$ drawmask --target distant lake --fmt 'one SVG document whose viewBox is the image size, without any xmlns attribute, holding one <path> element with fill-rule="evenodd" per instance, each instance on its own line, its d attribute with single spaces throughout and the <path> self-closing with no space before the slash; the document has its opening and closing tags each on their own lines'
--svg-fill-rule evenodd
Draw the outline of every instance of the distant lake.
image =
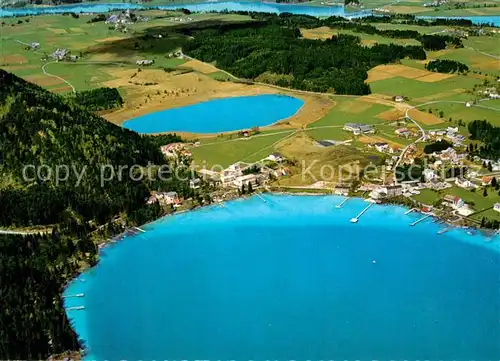
<svg viewBox="0 0 500 361">
<path fill-rule="evenodd" d="M 126 128 L 141 133 L 181 132 L 204 133 L 215 133 L 248 129 L 256 126 L 260 127 L 267 126 L 292 116 L 301 108 L 304 102 L 300 99 L 284 95 L 267 94 L 264 95 L 233 97 L 210 100 L 192 105 L 155 112 L 126 121 L 122 124 Z"/>
<path fill-rule="evenodd" d="M 218 12 L 226 10 L 229 11 L 251 11 L 256 12 L 279 13 L 285 12 L 319 17 L 340 16 L 344 16 L 349 18 L 370 15 L 371 11 L 369 9 L 354 13 L 346 13 L 343 6 L 313 6 L 301 4 L 281 4 L 252 1 L 224 1 L 204 2 L 200 1 L 199 3 L 179 4 L 152 6 L 154 7 L 167 10 L 172 9 L 185 8 L 194 12 Z M 113 9 L 127 9 L 148 8 L 148 6 L 138 4 L 122 3 L 85 3 L 76 5 L 63 5 L 46 7 L 26 8 L 10 8 L 0 9 L 0 17 L 8 17 L 16 15 L 32 15 L 56 13 L 71 12 L 85 12 L 100 13 L 107 12 Z M 500 26 L 500 16 L 494 15 L 492 16 L 480 16 L 446 17 L 453 18 L 468 19 L 472 21 L 476 24 L 488 23 L 496 26 Z M 422 16 L 422 18 L 434 18 L 431 16 Z"/>
<path fill-rule="evenodd" d="M 67 310 L 68 315 L 77 332 L 89 349 L 86 361 L 150 360 L 270 361 L 371 360 L 465 360 L 500 360 L 500 237 L 489 241 L 481 234 L 469 235 L 460 228 L 438 235 L 445 226 L 428 219 L 411 228 L 409 224 L 422 216 L 416 212 L 406 215 L 404 207 L 376 205 L 363 215 L 356 225 L 348 221 L 368 204 L 360 199 L 351 199 L 340 209 L 334 208 L 344 197 L 332 196 L 284 196 L 264 194 L 255 196 L 164 218 L 143 227 L 147 231 L 103 249 L 99 265 L 83 274 L 67 288 L 65 295 L 84 293 L 85 297 L 65 298 L 65 307 L 86 306 L 84 310 Z"/>
</svg>

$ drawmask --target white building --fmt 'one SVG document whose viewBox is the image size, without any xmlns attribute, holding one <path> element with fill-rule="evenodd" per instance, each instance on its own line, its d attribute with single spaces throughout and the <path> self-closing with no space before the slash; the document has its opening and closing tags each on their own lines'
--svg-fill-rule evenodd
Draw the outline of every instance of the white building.
<svg viewBox="0 0 500 361">
<path fill-rule="evenodd" d="M 245 187 L 249 184 L 253 186 L 255 186 L 259 185 L 259 182 L 261 178 L 261 176 L 257 174 L 247 174 L 249 175 L 244 175 L 236 178 L 233 183 L 236 187 L 241 188 L 242 186 L 246 186 Z"/>
<path fill-rule="evenodd" d="M 425 181 L 427 181 L 427 182 L 438 178 L 436 173 L 433 170 L 429 169 L 425 169 L 422 174 L 423 174 Z"/>
<path fill-rule="evenodd" d="M 370 125 L 361 124 L 355 123 L 346 123 L 343 128 L 344 130 L 352 132 L 354 135 L 367 134 L 373 133 L 375 132 L 374 128 Z"/>
<path fill-rule="evenodd" d="M 144 66 L 148 66 L 153 64 L 154 62 L 154 60 L 151 60 L 146 59 L 142 60 L 138 60 L 136 61 L 136 65 Z"/>
<path fill-rule="evenodd" d="M 495 204 L 493 209 L 498 212 L 500 212 L 500 203 L 497 203 Z"/>
<path fill-rule="evenodd" d="M 463 188 L 468 189 L 476 188 L 476 185 L 469 180 L 461 177 L 457 177 L 455 180 L 455 184 L 459 187 Z"/>
<path fill-rule="evenodd" d="M 201 179 L 199 178 L 194 178 L 196 179 L 191 179 L 189 182 L 189 187 L 192 189 L 196 189 L 200 188 L 201 184 Z"/>
</svg>

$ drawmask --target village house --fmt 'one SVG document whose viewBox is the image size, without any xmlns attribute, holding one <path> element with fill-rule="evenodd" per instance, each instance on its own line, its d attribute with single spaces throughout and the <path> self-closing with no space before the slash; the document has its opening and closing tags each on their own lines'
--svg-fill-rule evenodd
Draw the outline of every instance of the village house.
<svg viewBox="0 0 500 361">
<path fill-rule="evenodd" d="M 451 195 L 446 195 L 444 198 L 445 204 L 446 204 L 455 210 L 459 214 L 463 216 L 467 216 L 475 212 L 474 211 L 474 210 L 459 197 Z"/>
<path fill-rule="evenodd" d="M 160 149 L 163 155 L 169 158 L 177 158 L 182 152 L 183 154 L 185 150 L 185 146 L 184 143 L 171 143 L 160 147 Z"/>
<path fill-rule="evenodd" d="M 272 153 L 274 154 L 270 154 L 267 158 L 266 156 L 265 160 L 268 160 L 279 163 L 280 162 L 281 162 L 285 159 L 278 153 Z"/>
<path fill-rule="evenodd" d="M 395 130 L 395 134 L 399 136 L 407 138 L 411 136 L 411 132 L 407 129 L 409 128 L 400 128 Z"/>
<path fill-rule="evenodd" d="M 158 192 L 150 196 L 147 202 L 147 204 L 160 203 L 161 205 L 180 204 L 180 200 L 177 193 L 172 191 L 170 192 Z"/>
<path fill-rule="evenodd" d="M 63 60 L 69 55 L 70 51 L 67 49 L 61 48 L 57 48 L 51 55 L 51 57 L 57 61 L 59 61 Z"/>
<path fill-rule="evenodd" d="M 153 64 L 154 62 L 154 60 L 149 60 L 145 59 L 147 60 L 138 60 L 136 61 L 136 65 L 144 66 L 148 66 Z"/>
<path fill-rule="evenodd" d="M 434 170 L 426 168 L 422 173 L 426 182 L 428 182 L 432 180 L 437 179 L 438 177 Z"/>
<path fill-rule="evenodd" d="M 485 176 L 481 178 L 481 184 L 484 186 L 490 185 L 493 179 L 493 177 L 491 176 Z"/>
<path fill-rule="evenodd" d="M 36 42 L 32 42 L 30 45 L 31 50 L 34 50 L 35 51 L 40 49 L 40 43 Z"/>
<path fill-rule="evenodd" d="M 455 184 L 459 187 L 466 189 L 471 189 L 476 188 L 476 185 L 469 180 L 462 177 L 457 177 L 455 180 Z"/>
<path fill-rule="evenodd" d="M 500 203 L 496 203 L 495 202 L 494 207 L 493 209 L 498 212 L 500 212 Z"/>
<path fill-rule="evenodd" d="M 196 179 L 191 179 L 189 182 L 189 187 L 192 189 L 196 189 L 200 188 L 201 184 L 201 179 L 199 178 L 194 178 Z"/>
<path fill-rule="evenodd" d="M 400 95 L 398 95 L 394 97 L 394 101 L 398 102 L 402 102 L 404 101 L 404 97 Z"/>
<path fill-rule="evenodd" d="M 355 123 L 346 123 L 343 128 L 345 130 L 351 132 L 355 135 L 366 134 L 370 134 L 375 132 L 374 128 L 370 125 L 361 124 Z"/>
</svg>

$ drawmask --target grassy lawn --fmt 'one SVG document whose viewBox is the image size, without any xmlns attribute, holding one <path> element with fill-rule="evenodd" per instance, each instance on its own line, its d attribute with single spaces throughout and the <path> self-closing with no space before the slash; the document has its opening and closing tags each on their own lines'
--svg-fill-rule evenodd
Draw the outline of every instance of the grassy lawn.
<svg viewBox="0 0 500 361">
<path fill-rule="evenodd" d="M 474 192 L 461 188 L 453 187 L 446 190 L 438 192 L 427 189 L 421 190 L 420 194 L 413 197 L 416 200 L 423 203 L 432 205 L 437 199 L 442 198 L 447 194 L 450 194 L 462 198 L 467 203 L 471 204 L 472 208 L 477 212 L 487 208 L 493 207 L 494 204 L 500 202 L 500 195 L 493 189 L 489 188 L 487 197 L 483 197 L 483 190 L 479 189 Z M 479 220 L 483 217 L 490 219 L 500 219 L 500 213 L 493 210 L 488 210 L 472 216 L 472 218 Z"/>
<path fill-rule="evenodd" d="M 228 136 L 222 137 L 204 139 L 201 143 L 202 145 L 191 149 L 196 163 L 198 165 L 206 164 L 208 166 L 220 165 L 224 168 L 238 161 L 253 162 L 266 157 L 275 150 L 274 145 L 281 140 L 295 131 L 291 130 L 289 131 L 271 131 L 263 134 L 267 136 L 252 137 L 247 139 L 243 138 L 229 140 Z"/>
<path fill-rule="evenodd" d="M 467 108 L 463 104 L 449 103 L 441 103 L 429 105 L 428 107 L 421 108 L 421 110 L 426 110 L 430 107 L 435 115 L 440 111 L 443 111 L 445 120 L 451 118 L 456 121 L 460 119 L 466 122 L 474 120 L 486 120 L 495 125 L 500 127 L 500 100 L 493 100 L 491 101 L 482 102 L 478 104 L 494 108 L 497 107 L 499 111 L 476 107 Z"/>
<path fill-rule="evenodd" d="M 371 82 L 370 86 L 373 93 L 383 94 L 393 96 L 401 93 L 410 98 L 410 104 L 418 104 L 424 102 L 443 99 L 441 98 L 452 97 L 462 91 L 472 89 L 473 85 L 482 83 L 480 80 L 471 76 L 463 76 L 461 75 L 435 82 L 424 82 L 412 79 L 401 77 L 397 77 Z"/>
<path fill-rule="evenodd" d="M 228 81 L 235 80 L 231 77 L 226 73 L 222 71 L 217 71 L 206 75 L 213 79 L 220 81 Z"/>
</svg>

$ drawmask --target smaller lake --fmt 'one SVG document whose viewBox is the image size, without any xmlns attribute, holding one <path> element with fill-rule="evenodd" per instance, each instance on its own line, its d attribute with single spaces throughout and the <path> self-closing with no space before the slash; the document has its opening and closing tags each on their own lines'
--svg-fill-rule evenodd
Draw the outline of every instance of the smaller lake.
<svg viewBox="0 0 500 361">
<path fill-rule="evenodd" d="M 252 127 L 259 127 L 271 125 L 281 120 L 293 116 L 302 106 L 304 102 L 300 99 L 284 95 L 268 94 L 264 95 L 234 97 L 210 100 L 192 105 L 161 111 L 134 118 L 123 123 L 123 127 L 141 133 L 149 134 L 167 132 L 216 133 L 248 129 Z"/>
</svg>

